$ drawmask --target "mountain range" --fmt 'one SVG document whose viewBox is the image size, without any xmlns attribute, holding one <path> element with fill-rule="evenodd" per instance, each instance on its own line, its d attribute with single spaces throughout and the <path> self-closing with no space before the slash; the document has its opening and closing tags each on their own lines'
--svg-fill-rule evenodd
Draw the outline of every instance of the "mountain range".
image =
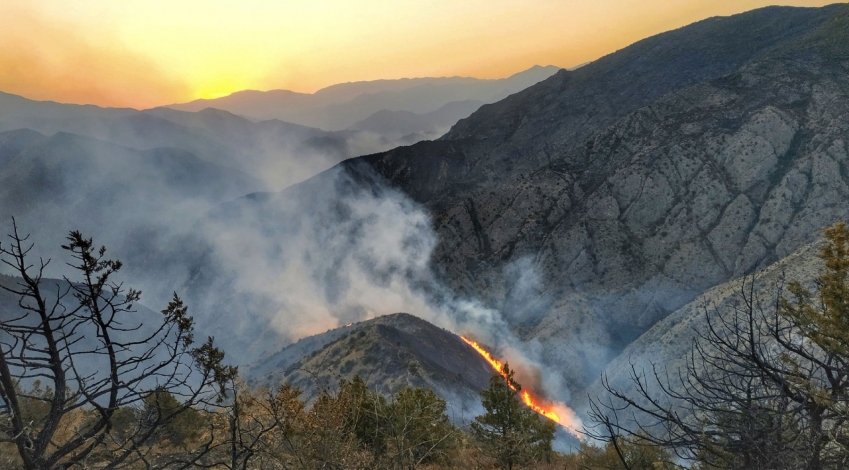
<svg viewBox="0 0 849 470">
<path fill-rule="evenodd" d="M 536 66 L 506 78 L 489 80 L 463 77 L 420 78 L 343 83 L 324 88 L 311 94 L 282 90 L 260 91 L 251 90 L 241 91 L 218 99 L 203 99 L 181 104 L 169 105 L 173 109 L 187 111 L 198 111 L 210 107 L 227 111 L 255 120 L 277 119 L 307 126 L 330 130 L 350 129 L 359 122 L 371 118 L 375 113 L 401 111 L 419 115 L 431 113 L 447 105 L 459 106 L 453 103 L 468 101 L 478 101 L 482 103 L 492 103 L 524 89 L 553 75 L 560 69 L 553 66 Z M 443 120 L 438 123 L 449 127 L 457 121 Z M 420 128 L 413 132 L 421 132 Z"/>
<path fill-rule="evenodd" d="M 3 167 L 0 214 L 16 215 L 48 245 L 78 225 L 103 234 L 155 300 L 175 289 L 185 293 L 204 331 L 215 335 L 247 370 L 250 382 L 269 385 L 288 379 L 309 389 L 311 372 L 325 381 L 359 372 L 377 389 L 390 391 L 405 383 L 430 386 L 449 399 L 466 400 L 485 384 L 486 364 L 452 334 L 474 333 L 498 355 L 537 371 L 534 386 L 551 399 L 566 400 L 599 391 L 598 375 L 606 370 L 616 383 L 624 383 L 630 359 L 675 366 L 691 340 L 704 300 L 727 307 L 742 275 L 760 272 L 768 281 L 784 271 L 809 281 L 815 265 L 796 262 L 808 255 L 822 228 L 849 217 L 849 8 L 839 4 L 821 8 L 769 7 L 730 17 L 713 18 L 646 39 L 575 70 L 535 69 L 499 82 L 451 78 L 347 83 L 307 95 L 284 91 L 239 93 L 219 99 L 144 111 L 65 106 L 0 94 L 0 160 Z M 358 137 L 381 135 L 378 147 L 407 139 L 408 145 L 366 155 L 355 150 Z M 437 140 L 417 140 L 438 134 L 451 119 L 461 119 Z"/>
<path fill-rule="evenodd" d="M 30 100 L 10 94 L 0 93 L 0 131 L 30 129 L 45 135 L 52 135 L 60 132 L 111 143 L 134 150 L 148 150 L 158 148 L 174 148 L 183 150 L 206 162 L 241 171 L 263 179 L 273 188 L 279 189 L 314 175 L 346 158 L 376 149 L 367 143 L 367 149 L 357 149 L 356 137 L 348 133 L 331 133 L 279 121 L 254 122 L 220 110 L 206 109 L 197 113 L 181 112 L 163 108 L 144 111 L 63 104 Z M 256 191 L 266 186 L 257 186 Z"/>
<path fill-rule="evenodd" d="M 572 391 L 582 391 L 622 350 L 658 322 L 712 287 L 774 263 L 815 239 L 821 229 L 849 215 L 846 180 L 849 98 L 849 10 L 844 4 L 815 9 L 772 7 L 726 18 L 713 18 L 641 41 L 574 71 L 565 71 L 495 104 L 485 105 L 438 140 L 346 161 L 339 167 L 374 186 L 373 173 L 428 210 L 439 241 L 432 255 L 433 271 L 457 295 L 473 298 L 500 312 L 520 340 L 539 344 L 543 363 L 557 366 Z M 335 173 L 321 174 L 276 196 L 254 201 L 258 204 L 275 204 L 327 186 Z"/>
</svg>

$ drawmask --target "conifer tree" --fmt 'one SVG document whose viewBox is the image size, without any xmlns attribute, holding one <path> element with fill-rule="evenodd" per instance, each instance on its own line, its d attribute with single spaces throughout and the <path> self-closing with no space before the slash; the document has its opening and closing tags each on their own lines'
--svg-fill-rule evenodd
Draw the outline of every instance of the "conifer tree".
<svg viewBox="0 0 849 470">
<path fill-rule="evenodd" d="M 476 437 L 485 446 L 500 468 L 511 470 L 516 466 L 550 458 L 555 429 L 552 421 L 542 418 L 523 404 L 518 395 L 522 387 L 514 380 L 514 373 L 505 362 L 502 369 L 502 375 L 494 375 L 490 380 L 490 387 L 481 392 L 482 403 L 486 411 L 483 415 L 476 417 L 470 428 Z"/>
</svg>

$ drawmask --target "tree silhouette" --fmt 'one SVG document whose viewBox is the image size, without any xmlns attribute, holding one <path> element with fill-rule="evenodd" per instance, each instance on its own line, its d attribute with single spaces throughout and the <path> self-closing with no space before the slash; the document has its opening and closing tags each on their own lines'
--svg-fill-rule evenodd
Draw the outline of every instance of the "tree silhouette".
<svg viewBox="0 0 849 470">
<path fill-rule="evenodd" d="M 214 346 L 212 338 L 198 345 L 194 339 L 194 322 L 182 300 L 176 294 L 161 314 L 143 314 L 134 309 L 142 294 L 113 279 L 123 266 L 120 261 L 105 258 L 106 250 L 74 230 L 63 247 L 70 255 L 69 267 L 78 275 L 58 282 L 43 278 L 49 260 L 30 261 L 33 245 L 20 235 L 14 222 L 9 244 L 0 244 L 0 261 L 14 272 L 14 282 L 0 284 L 0 288 L 18 297 L 19 313 L 0 320 L 0 441 L 13 443 L 25 470 L 42 470 L 82 466 L 90 459 L 98 459 L 100 468 L 124 468 L 142 462 L 148 467 L 166 466 L 150 452 L 157 432 L 193 408 L 219 398 L 225 383 L 236 375 L 236 369 L 223 364 L 224 354 Z M 159 406 L 154 413 L 137 412 L 165 393 L 174 400 L 167 406 Z M 47 387 L 34 394 L 33 384 Z M 31 411 L 37 407 L 40 411 L 34 417 Z"/>
<path fill-rule="evenodd" d="M 708 468 L 795 469 L 845 468 L 849 460 L 849 266 L 849 229 L 842 222 L 825 231 L 826 242 L 818 253 L 825 267 L 815 282 L 816 292 L 811 292 L 798 282 L 790 282 L 787 287 L 790 297 L 785 297 L 781 288 L 761 299 L 754 276 L 742 280 L 739 305 L 724 311 L 712 311 L 705 306 L 707 329 L 696 332 L 697 338 L 684 369 L 670 379 L 668 372 L 655 367 L 648 374 L 632 364 L 631 376 L 635 391 L 615 390 L 603 376 L 602 382 L 609 393 L 609 397 L 593 401 L 591 416 L 596 425 L 590 436 L 615 444 L 630 435 L 638 434 L 649 442 L 676 451 L 679 456 Z"/>
</svg>

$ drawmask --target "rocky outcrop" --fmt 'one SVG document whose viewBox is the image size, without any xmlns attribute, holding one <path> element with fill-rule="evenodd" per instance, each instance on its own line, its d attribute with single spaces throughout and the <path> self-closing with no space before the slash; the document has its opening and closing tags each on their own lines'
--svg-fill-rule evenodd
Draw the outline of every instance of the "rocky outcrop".
<svg viewBox="0 0 849 470">
<path fill-rule="evenodd" d="M 433 261 L 444 279 L 462 295 L 476 296 L 504 313 L 522 338 L 541 340 L 550 364 L 567 364 L 563 374 L 578 387 L 595 377 L 600 367 L 653 324 L 713 286 L 781 259 L 817 235 L 819 229 L 847 216 L 847 143 L 849 139 L 849 39 L 849 9 L 841 5 L 818 9 L 769 8 L 725 19 L 713 19 L 644 41 L 573 72 L 562 71 L 550 79 L 494 105 L 486 106 L 458 125 L 442 139 L 348 162 L 352 172 L 363 160 L 410 196 L 430 208 L 441 240 Z M 517 289 L 516 265 L 535 273 L 540 282 L 531 289 Z"/>
<path fill-rule="evenodd" d="M 441 139 L 347 161 L 338 167 L 273 197 L 253 199 L 259 206 L 270 207 L 318 193 L 343 169 L 369 191 L 386 182 L 428 209 L 439 239 L 430 264 L 456 298 L 474 298 L 501 312 L 519 338 L 538 345 L 542 362 L 557 368 L 575 393 L 590 383 L 604 366 L 650 327 L 712 287 L 775 262 L 816 237 L 819 229 L 849 216 L 847 177 L 849 173 L 849 7 L 837 5 L 818 9 L 768 8 L 728 18 L 715 18 L 648 39 L 577 70 L 566 71 L 498 103 L 484 106 Z"/>
<path fill-rule="evenodd" d="M 790 294 L 784 289 L 789 281 L 797 281 L 809 289 L 813 289 L 815 280 L 824 267 L 822 261 L 817 257 L 819 242 L 803 245 L 795 252 L 754 275 L 735 279 L 712 288 L 660 321 L 624 349 L 622 353 L 605 367 L 604 375 L 609 386 L 613 389 L 623 391 L 632 390 L 634 386 L 632 375 L 635 370 L 640 374 L 647 373 L 651 376 L 655 368 L 663 377 L 667 375 L 674 379 L 662 385 L 680 386 L 675 379 L 679 373 L 686 374 L 688 366 L 704 367 L 700 360 L 690 364 L 695 342 L 699 341 L 704 348 L 710 345 L 698 336 L 705 334 L 712 325 L 722 333 L 722 320 L 731 321 L 736 312 L 744 312 L 747 300 L 766 313 L 772 312 L 778 298 Z M 582 410 L 588 409 L 587 397 L 606 397 L 608 392 L 598 378 L 588 386 L 585 394 L 577 397 L 573 405 Z M 660 400 L 666 396 L 653 378 L 646 385 L 649 392 Z"/>
</svg>

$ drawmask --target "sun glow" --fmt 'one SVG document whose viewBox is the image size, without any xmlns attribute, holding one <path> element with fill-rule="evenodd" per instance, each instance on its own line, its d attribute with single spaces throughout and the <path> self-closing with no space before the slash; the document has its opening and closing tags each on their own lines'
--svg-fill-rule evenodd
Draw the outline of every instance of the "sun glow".
<svg viewBox="0 0 849 470">
<path fill-rule="evenodd" d="M 521 391 L 520 396 L 524 404 L 530 409 L 560 425 L 572 434 L 582 440 L 580 432 L 580 421 L 573 410 L 563 403 L 546 400 L 525 389 Z M 487 361 L 496 372 L 506 378 L 503 372 L 503 363 L 494 357 L 478 343 L 463 336 L 459 337 L 470 346 Z M 507 383 L 514 390 L 516 390 L 513 386 Z"/>
<path fill-rule="evenodd" d="M 251 88 L 248 81 L 224 77 L 216 80 L 212 80 L 198 85 L 194 97 L 200 99 L 215 99 L 230 95 L 235 91 Z"/>
<path fill-rule="evenodd" d="M 169 2 L 162 0 L 108 0 L 34 2 L 30 0 L 0 0 L 0 91 L 63 102 L 144 107 L 220 96 L 244 89 L 286 89 L 305 92 L 348 81 L 455 75 L 498 79 L 537 65 L 575 66 L 598 58 L 643 38 L 711 16 L 731 14 L 776 3 L 813 7 L 828 4 L 830 0 L 697 0 L 690 2 L 651 0 L 642 2 L 577 0 L 569 2 L 555 0 L 490 2 L 483 0 L 407 2 L 380 0 L 317 0 L 310 2 L 192 0 Z"/>
</svg>

